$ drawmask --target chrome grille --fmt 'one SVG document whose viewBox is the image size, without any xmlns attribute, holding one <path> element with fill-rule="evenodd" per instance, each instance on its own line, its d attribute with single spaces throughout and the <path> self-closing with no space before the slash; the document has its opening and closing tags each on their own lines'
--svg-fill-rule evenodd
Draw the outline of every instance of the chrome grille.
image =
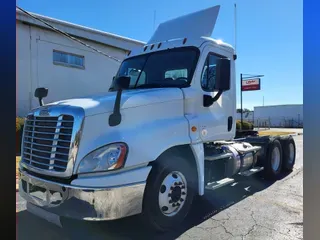
<svg viewBox="0 0 320 240">
<path fill-rule="evenodd" d="M 50 116 L 39 116 L 29 115 L 27 116 L 24 128 L 23 151 L 23 156 L 22 161 L 26 164 L 35 168 L 57 172 L 65 172 L 67 168 L 72 138 L 72 133 L 74 125 L 74 117 L 70 115 Z"/>
</svg>

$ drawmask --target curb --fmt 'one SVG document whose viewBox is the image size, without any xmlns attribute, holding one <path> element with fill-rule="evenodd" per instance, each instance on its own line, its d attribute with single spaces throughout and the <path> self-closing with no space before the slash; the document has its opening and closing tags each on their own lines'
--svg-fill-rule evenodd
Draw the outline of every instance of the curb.
<svg viewBox="0 0 320 240">
<path fill-rule="evenodd" d="M 291 136 L 302 136 L 304 134 L 302 133 L 296 133 L 292 134 L 288 134 Z"/>
</svg>

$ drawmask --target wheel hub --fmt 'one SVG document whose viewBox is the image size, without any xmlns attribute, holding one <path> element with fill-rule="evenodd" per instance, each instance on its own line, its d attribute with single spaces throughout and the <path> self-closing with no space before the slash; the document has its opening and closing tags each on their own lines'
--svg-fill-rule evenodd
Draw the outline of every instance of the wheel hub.
<svg viewBox="0 0 320 240">
<path fill-rule="evenodd" d="M 177 187 L 174 187 L 171 193 L 171 200 L 174 202 L 178 202 L 180 200 L 182 191 L 181 190 L 180 186 L 175 186 Z"/>
<path fill-rule="evenodd" d="M 272 156 L 271 160 L 272 168 L 275 172 L 278 171 L 278 170 L 280 166 L 280 151 L 278 147 L 275 147 L 272 152 Z"/>
<path fill-rule="evenodd" d="M 186 180 L 183 174 L 175 171 L 167 175 L 163 181 L 160 187 L 159 194 L 159 206 L 162 213 L 167 216 L 173 216 L 177 214 L 180 210 L 182 207 L 187 196 L 187 187 Z"/>
</svg>

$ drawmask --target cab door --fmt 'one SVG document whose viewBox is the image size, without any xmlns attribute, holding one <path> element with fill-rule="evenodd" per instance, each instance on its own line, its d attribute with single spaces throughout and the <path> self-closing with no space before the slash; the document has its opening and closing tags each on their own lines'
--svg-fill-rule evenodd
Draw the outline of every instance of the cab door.
<svg viewBox="0 0 320 240">
<path fill-rule="evenodd" d="M 231 59 L 233 55 L 229 52 L 223 51 L 219 48 L 208 46 L 203 50 L 202 57 L 206 56 L 202 65 L 201 74 L 199 70 L 198 77 L 199 85 L 200 101 L 198 101 L 197 116 L 198 123 L 200 127 L 200 137 L 203 142 L 219 140 L 228 140 L 234 138 L 235 132 L 235 120 L 234 118 L 236 110 L 236 100 L 234 76 L 234 61 Z M 230 65 L 230 79 L 226 79 L 225 81 L 230 81 L 230 89 L 222 92 L 221 96 L 210 106 L 204 106 L 204 95 L 208 95 L 214 97 L 218 94 L 218 90 L 215 88 L 216 84 L 217 68 L 217 60 L 221 58 L 227 58 L 231 60 Z"/>
</svg>

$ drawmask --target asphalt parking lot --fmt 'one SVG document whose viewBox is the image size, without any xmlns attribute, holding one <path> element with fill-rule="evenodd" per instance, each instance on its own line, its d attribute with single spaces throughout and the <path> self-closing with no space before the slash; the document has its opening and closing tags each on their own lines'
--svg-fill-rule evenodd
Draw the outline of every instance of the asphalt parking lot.
<svg viewBox="0 0 320 240">
<path fill-rule="evenodd" d="M 295 170 L 276 182 L 268 182 L 255 176 L 239 179 L 235 184 L 210 192 L 206 192 L 205 196 L 196 200 L 189 216 L 183 225 L 177 226 L 176 231 L 163 234 L 154 233 L 140 225 L 139 217 L 131 217 L 117 221 L 98 223 L 92 223 L 68 220 L 63 220 L 63 228 L 57 227 L 25 211 L 25 202 L 17 195 L 17 239 L 21 240 L 26 239 L 57 239 L 61 240 L 68 239 L 213 239 L 222 240 L 233 239 L 237 240 L 244 239 L 257 239 L 261 240 L 274 239 L 288 240 L 303 239 L 303 136 L 295 136 L 297 151 Z"/>
</svg>

